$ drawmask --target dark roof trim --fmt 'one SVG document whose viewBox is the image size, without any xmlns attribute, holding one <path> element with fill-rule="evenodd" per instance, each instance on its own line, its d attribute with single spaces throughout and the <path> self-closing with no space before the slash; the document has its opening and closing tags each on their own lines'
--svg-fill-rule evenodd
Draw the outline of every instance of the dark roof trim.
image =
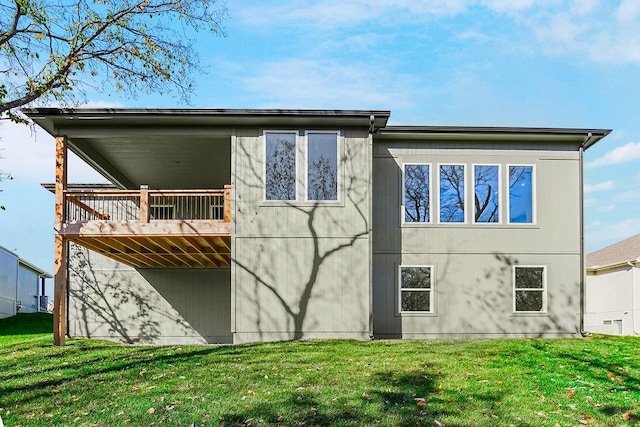
<svg viewBox="0 0 640 427">
<path fill-rule="evenodd" d="M 68 183 L 67 186 L 67 190 L 73 192 L 77 191 L 92 190 L 115 190 L 119 188 L 115 185 L 110 183 Z M 55 183 L 41 183 L 40 185 L 45 189 L 53 193 L 55 192 Z"/>
<path fill-rule="evenodd" d="M 378 130 L 377 137 L 383 139 L 392 139 L 409 137 L 431 139 L 442 137 L 465 137 L 474 136 L 483 139 L 489 139 L 493 137 L 501 137 L 503 140 L 505 136 L 527 137 L 564 140 L 568 138 L 573 139 L 581 139 L 585 141 L 585 148 L 589 147 L 613 131 L 609 129 L 558 128 L 518 127 L 488 127 L 466 126 L 388 126 Z"/>
<path fill-rule="evenodd" d="M 280 124 L 290 121 L 294 123 L 302 121 L 331 125 L 339 123 L 347 126 L 370 127 L 372 118 L 374 130 L 385 126 L 390 115 L 390 110 L 316 110 L 294 109 L 151 109 L 77 108 L 25 108 L 20 111 L 41 125 L 50 133 L 54 134 L 61 123 L 67 128 L 72 120 L 116 120 L 120 122 L 135 119 L 143 119 L 151 121 L 161 120 L 165 124 L 172 119 L 187 120 L 195 122 L 201 125 L 228 126 L 248 126 Z"/>
</svg>

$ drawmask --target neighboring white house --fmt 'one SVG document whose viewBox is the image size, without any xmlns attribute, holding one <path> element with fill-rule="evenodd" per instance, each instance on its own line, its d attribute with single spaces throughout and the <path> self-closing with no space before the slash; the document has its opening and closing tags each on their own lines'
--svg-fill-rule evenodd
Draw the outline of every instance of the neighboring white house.
<svg viewBox="0 0 640 427">
<path fill-rule="evenodd" d="M 21 258 L 14 253 L 1 246 L 0 247 L 0 318 L 12 316 L 19 312 L 29 312 L 46 311 L 48 300 L 45 295 L 44 282 L 46 278 L 52 278 L 52 275 Z"/>
<path fill-rule="evenodd" d="M 587 265 L 585 320 L 585 329 L 592 332 L 597 332 L 624 335 L 635 335 L 640 334 L 640 292 L 638 288 L 638 269 L 640 265 L 640 234 L 594 252 L 587 255 L 586 267 Z"/>
</svg>

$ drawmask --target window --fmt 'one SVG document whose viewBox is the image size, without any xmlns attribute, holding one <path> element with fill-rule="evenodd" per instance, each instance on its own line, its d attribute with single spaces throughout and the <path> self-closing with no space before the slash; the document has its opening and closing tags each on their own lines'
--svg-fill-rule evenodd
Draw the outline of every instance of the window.
<svg viewBox="0 0 640 427">
<path fill-rule="evenodd" d="M 605 320 L 603 321 L 603 325 L 614 325 L 617 332 L 617 334 L 622 334 L 623 328 L 623 323 L 622 319 L 616 319 L 614 320 Z"/>
<path fill-rule="evenodd" d="M 526 223 L 530 224 L 534 223 L 533 212 L 534 214 L 534 190 L 533 192 L 534 179 L 533 166 L 509 166 L 509 223 Z"/>
<path fill-rule="evenodd" d="M 297 167 L 296 156 L 296 145 L 297 133 L 293 132 L 266 132 L 265 191 L 265 196 L 266 200 L 296 200 L 297 191 L 296 184 Z"/>
<path fill-rule="evenodd" d="M 440 165 L 439 178 L 440 203 L 439 214 L 439 221 L 445 223 L 465 223 L 465 165 Z"/>
<path fill-rule="evenodd" d="M 338 200 L 338 136 L 336 132 L 307 132 L 307 200 Z"/>
<path fill-rule="evenodd" d="M 399 310 L 401 313 L 406 312 L 432 312 L 432 267 L 428 266 L 399 266 Z"/>
<path fill-rule="evenodd" d="M 404 208 L 403 221 L 406 223 L 417 222 L 430 223 L 430 166 L 425 164 L 405 164 L 403 176 L 403 210 Z"/>
<path fill-rule="evenodd" d="M 500 178 L 499 166 L 495 165 L 474 165 L 474 222 L 479 223 L 498 223 L 500 215 L 499 209 L 500 191 Z"/>
<path fill-rule="evenodd" d="M 514 312 L 546 312 L 546 267 L 540 266 L 514 266 Z"/>
</svg>

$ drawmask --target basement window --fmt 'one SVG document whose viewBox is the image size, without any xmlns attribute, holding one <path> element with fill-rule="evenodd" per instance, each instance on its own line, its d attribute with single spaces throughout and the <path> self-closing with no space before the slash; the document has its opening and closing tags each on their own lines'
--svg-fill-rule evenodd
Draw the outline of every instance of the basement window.
<svg viewBox="0 0 640 427">
<path fill-rule="evenodd" d="M 546 267 L 542 266 L 513 266 L 513 272 L 514 294 L 514 312 L 521 313 L 525 313 L 546 312 L 547 295 L 546 288 Z"/>
<path fill-rule="evenodd" d="M 429 313 L 433 312 L 432 306 L 433 302 L 432 293 L 433 286 L 432 273 L 432 266 L 399 266 L 399 313 Z"/>
</svg>

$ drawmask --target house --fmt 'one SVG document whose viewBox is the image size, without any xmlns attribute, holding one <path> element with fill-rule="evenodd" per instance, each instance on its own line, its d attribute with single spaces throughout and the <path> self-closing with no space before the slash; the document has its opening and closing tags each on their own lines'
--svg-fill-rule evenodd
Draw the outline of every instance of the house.
<svg viewBox="0 0 640 427">
<path fill-rule="evenodd" d="M 14 253 L 5 248 L 0 245 L 0 318 L 10 317 L 19 312 L 30 313 L 41 311 L 47 311 L 48 300 L 45 290 L 45 279 L 54 277 L 48 273 L 23 259 Z"/>
<path fill-rule="evenodd" d="M 586 288 L 585 325 L 588 331 L 624 335 L 635 335 L 640 334 L 640 291 L 638 287 L 640 260 L 640 234 L 634 236 L 596 251 L 587 255 L 586 260 L 587 271 Z"/>
<path fill-rule="evenodd" d="M 310 338 L 420 338 L 446 336 L 575 336 L 583 329 L 582 152 L 611 131 L 590 129 L 387 126 L 390 111 L 335 110 L 55 109 L 42 108 L 23 111 L 56 139 L 56 249 L 54 339 L 63 345 L 65 334 L 118 340 L 133 343 L 231 343 Z M 69 190 L 66 180 L 67 150 L 71 150 L 117 186 L 117 190 Z"/>
</svg>

